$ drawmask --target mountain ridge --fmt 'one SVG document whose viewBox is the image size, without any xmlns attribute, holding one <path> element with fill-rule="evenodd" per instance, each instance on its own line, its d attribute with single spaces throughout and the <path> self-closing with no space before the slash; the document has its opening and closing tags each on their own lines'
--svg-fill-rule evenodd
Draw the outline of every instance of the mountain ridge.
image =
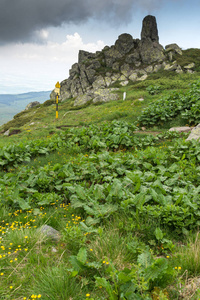
<svg viewBox="0 0 200 300">
<path fill-rule="evenodd" d="M 33 101 L 37 101 L 41 103 L 42 103 L 48 99 L 49 99 L 50 91 L 42 91 L 40 92 L 32 92 L 16 94 L 0 94 L 0 112 L 1 110 L 0 119 L 0 126 L 12 119 L 15 115 L 25 109 L 26 105 Z"/>
</svg>

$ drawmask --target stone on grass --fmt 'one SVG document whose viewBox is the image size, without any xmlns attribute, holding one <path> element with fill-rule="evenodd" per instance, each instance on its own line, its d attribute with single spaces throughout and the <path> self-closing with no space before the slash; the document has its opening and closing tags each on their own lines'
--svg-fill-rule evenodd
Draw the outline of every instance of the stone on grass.
<svg viewBox="0 0 200 300">
<path fill-rule="evenodd" d="M 171 52 L 171 51 L 175 53 L 179 53 L 177 54 L 182 55 L 182 51 L 180 47 L 175 43 L 167 45 L 165 47 L 166 52 Z"/>
<path fill-rule="evenodd" d="M 188 132 L 192 130 L 189 126 L 185 126 L 181 127 L 173 127 L 168 130 L 170 131 L 185 132 Z"/>
<path fill-rule="evenodd" d="M 190 134 L 186 140 L 186 141 L 193 140 L 191 139 L 199 140 L 200 138 L 200 124 L 197 125 L 197 126 L 193 128 Z"/>
<path fill-rule="evenodd" d="M 4 131 L 4 136 L 9 136 L 10 134 L 10 130 L 8 129 L 5 133 Z"/>
<path fill-rule="evenodd" d="M 48 225 L 44 225 L 39 229 L 42 234 L 46 237 L 55 241 L 59 241 L 60 239 L 60 235 L 59 231 L 56 230 L 52 227 Z"/>
<path fill-rule="evenodd" d="M 184 65 L 184 69 L 191 69 L 195 67 L 195 63 L 191 63 L 185 66 Z"/>
<path fill-rule="evenodd" d="M 122 81 L 121 80 L 120 85 L 125 86 L 130 82 L 127 80 L 126 81 Z"/>
<path fill-rule="evenodd" d="M 144 74 L 144 75 L 138 78 L 137 77 L 137 81 L 143 81 L 147 79 L 148 75 L 146 74 Z"/>
<path fill-rule="evenodd" d="M 36 106 L 40 105 L 40 102 L 36 101 L 32 102 L 31 102 L 26 106 L 25 110 L 27 110 Z"/>
</svg>

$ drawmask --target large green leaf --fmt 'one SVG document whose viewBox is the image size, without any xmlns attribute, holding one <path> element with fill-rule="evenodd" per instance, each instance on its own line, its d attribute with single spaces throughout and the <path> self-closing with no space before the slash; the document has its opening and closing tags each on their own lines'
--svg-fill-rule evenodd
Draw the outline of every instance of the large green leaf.
<svg viewBox="0 0 200 300">
<path fill-rule="evenodd" d="M 77 259 L 82 263 L 85 264 L 87 259 L 87 252 L 86 248 L 82 247 L 82 249 L 81 247 L 77 255 Z"/>
</svg>

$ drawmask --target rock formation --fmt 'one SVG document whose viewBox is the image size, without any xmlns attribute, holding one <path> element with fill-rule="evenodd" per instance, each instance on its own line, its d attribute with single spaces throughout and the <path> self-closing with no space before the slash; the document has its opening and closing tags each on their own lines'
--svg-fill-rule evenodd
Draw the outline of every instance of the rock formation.
<svg viewBox="0 0 200 300">
<path fill-rule="evenodd" d="M 117 82 L 123 86 L 127 85 L 130 81 L 134 82 L 135 81 L 145 80 L 148 76 L 149 73 L 156 72 L 162 68 L 169 70 L 174 70 L 180 73 L 184 71 L 173 61 L 174 53 L 182 54 L 181 49 L 175 44 L 167 45 L 165 49 L 159 43 L 159 39 L 156 18 L 153 16 L 146 16 L 144 19 L 141 34 L 141 39 L 134 39 L 130 34 L 124 33 L 119 36 L 114 45 L 104 47 L 104 49 L 95 53 L 91 53 L 80 49 L 78 57 L 78 63 L 73 64 L 69 72 L 69 78 L 61 82 L 61 93 L 60 97 L 62 101 L 69 98 L 75 98 L 74 103 L 75 106 L 82 105 L 89 103 L 105 102 L 119 99 L 115 89 L 111 86 Z M 55 100 L 55 93 L 51 92 L 51 98 Z"/>
<path fill-rule="evenodd" d="M 27 110 L 36 106 L 40 105 L 40 102 L 36 101 L 32 102 L 31 102 L 26 106 L 25 110 Z"/>
<path fill-rule="evenodd" d="M 158 44 L 159 40 L 157 25 L 156 18 L 153 16 L 147 15 L 143 20 L 143 25 L 141 35 L 141 40 L 145 40 L 148 39 L 152 41 L 153 42 L 157 42 Z"/>
</svg>

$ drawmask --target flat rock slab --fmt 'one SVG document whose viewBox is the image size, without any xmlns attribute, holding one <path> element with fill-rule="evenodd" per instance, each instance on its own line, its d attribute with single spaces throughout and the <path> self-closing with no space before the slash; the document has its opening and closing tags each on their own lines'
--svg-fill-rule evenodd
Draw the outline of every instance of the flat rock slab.
<svg viewBox="0 0 200 300">
<path fill-rule="evenodd" d="M 199 124 L 194 128 L 193 128 L 190 134 L 186 140 L 186 141 L 193 140 L 191 139 L 199 140 L 200 138 L 200 124 Z"/>
<path fill-rule="evenodd" d="M 185 127 L 173 127 L 168 130 L 171 131 L 184 132 L 188 132 L 192 130 L 192 128 L 188 126 L 183 126 Z"/>
</svg>

